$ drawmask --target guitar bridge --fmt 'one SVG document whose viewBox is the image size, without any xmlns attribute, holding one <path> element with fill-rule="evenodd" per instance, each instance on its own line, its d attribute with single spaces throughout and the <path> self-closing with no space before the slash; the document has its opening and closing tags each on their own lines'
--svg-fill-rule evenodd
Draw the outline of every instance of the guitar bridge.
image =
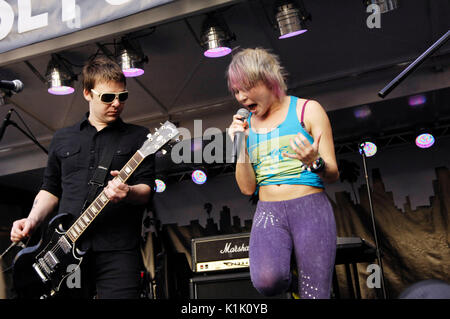
<svg viewBox="0 0 450 319">
<path fill-rule="evenodd" d="M 36 272 L 40 278 L 44 283 L 48 281 L 48 279 L 42 271 L 40 267 L 37 263 L 32 264 L 33 268 Z"/>
</svg>

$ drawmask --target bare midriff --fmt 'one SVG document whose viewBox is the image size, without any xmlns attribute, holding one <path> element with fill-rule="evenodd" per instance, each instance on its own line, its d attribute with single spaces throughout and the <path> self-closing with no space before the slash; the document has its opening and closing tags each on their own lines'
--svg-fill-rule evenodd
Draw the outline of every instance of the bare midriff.
<svg viewBox="0 0 450 319">
<path fill-rule="evenodd" d="M 265 185 L 260 187 L 259 192 L 259 199 L 262 201 L 280 201 L 293 199 L 316 193 L 322 192 L 325 189 L 306 185 L 281 184 L 282 185 Z"/>
</svg>

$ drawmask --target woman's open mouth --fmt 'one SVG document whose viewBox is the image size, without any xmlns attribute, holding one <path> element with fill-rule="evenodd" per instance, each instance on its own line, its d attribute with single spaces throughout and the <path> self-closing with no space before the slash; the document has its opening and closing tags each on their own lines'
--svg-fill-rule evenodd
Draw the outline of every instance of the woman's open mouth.
<svg viewBox="0 0 450 319">
<path fill-rule="evenodd" d="M 247 106 L 250 111 L 250 112 L 254 112 L 256 110 L 257 104 L 255 103 L 256 104 L 251 104 Z"/>
</svg>

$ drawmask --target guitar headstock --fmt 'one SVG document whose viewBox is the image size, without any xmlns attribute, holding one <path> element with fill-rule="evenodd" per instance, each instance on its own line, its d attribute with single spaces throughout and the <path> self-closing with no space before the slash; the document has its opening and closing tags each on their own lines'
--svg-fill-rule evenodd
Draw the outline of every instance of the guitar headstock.
<svg viewBox="0 0 450 319">
<path fill-rule="evenodd" d="M 152 134 L 148 134 L 147 139 L 139 150 L 141 154 L 145 157 L 155 153 L 168 142 L 178 136 L 179 132 L 177 128 L 173 123 L 167 121 Z"/>
</svg>

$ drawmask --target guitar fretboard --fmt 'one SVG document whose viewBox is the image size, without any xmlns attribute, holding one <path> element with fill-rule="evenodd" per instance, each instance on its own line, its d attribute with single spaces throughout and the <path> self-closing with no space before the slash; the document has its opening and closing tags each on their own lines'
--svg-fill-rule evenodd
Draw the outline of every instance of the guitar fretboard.
<svg viewBox="0 0 450 319">
<path fill-rule="evenodd" d="M 108 203 L 109 201 L 103 190 L 80 216 L 67 231 L 66 234 L 67 238 L 71 240 L 72 244 L 76 241 L 97 216 Z M 141 155 L 138 150 L 129 161 L 125 165 L 120 171 L 118 175 L 113 179 L 118 179 L 122 182 L 126 182 L 142 161 L 145 157 Z"/>
</svg>

